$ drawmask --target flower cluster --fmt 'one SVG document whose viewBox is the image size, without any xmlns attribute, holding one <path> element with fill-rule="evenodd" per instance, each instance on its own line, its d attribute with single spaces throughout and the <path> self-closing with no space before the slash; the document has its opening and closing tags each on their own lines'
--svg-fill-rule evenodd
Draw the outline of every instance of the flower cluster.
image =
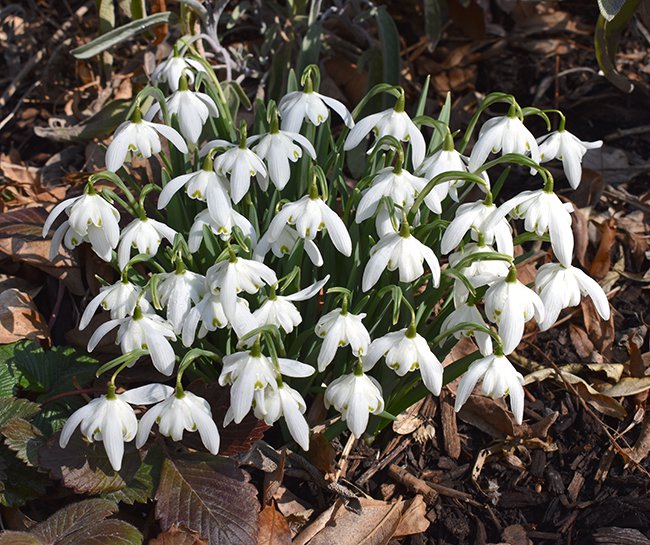
<svg viewBox="0 0 650 545">
<path fill-rule="evenodd" d="M 357 438 L 367 432 L 371 416 L 399 413 L 414 381 L 419 381 L 436 396 L 446 382 L 442 361 L 457 338 L 470 337 L 478 346 L 474 358 L 450 364 L 466 371 L 458 387 L 456 409 L 460 409 L 481 380 L 483 393 L 495 398 L 508 395 L 516 422 L 522 422 L 524 406 L 523 378 L 506 357 L 520 345 L 526 323 L 534 319 L 542 330 L 551 327 L 564 308 L 578 305 L 583 294 L 591 296 L 602 319 L 609 319 L 608 299 L 598 284 L 573 265 L 572 205 L 555 195 L 553 176 L 540 163 L 560 159 L 571 187 L 579 185 L 583 153 L 601 143 L 582 142 L 566 130 L 564 117 L 559 112 L 559 130 L 536 139 L 524 124 L 528 115 L 542 116 L 550 126 L 549 111 L 520 107 L 511 95 L 490 95 L 478 109 L 462 141 L 456 143 L 447 122 L 424 115 L 409 117 L 402 89 L 386 86 L 371 90 L 364 103 L 382 90 L 395 97 L 394 107 L 355 120 L 342 102 L 318 93 L 318 68 L 309 65 L 297 87 L 278 102 L 258 106 L 254 136 L 244 122 L 237 128 L 211 66 L 190 48 L 183 56 L 177 50 L 154 71 L 152 84 L 139 93 L 127 119 L 116 131 L 106 153 L 106 171 L 92 175 L 84 193 L 56 205 L 43 228 L 45 236 L 63 211 L 67 217 L 52 236 L 52 258 L 61 245 L 71 249 L 87 241 L 100 258 L 112 264 L 120 275 L 116 283 L 105 285 L 87 305 L 78 327 L 87 328 L 100 306 L 111 318 L 95 329 L 87 347 L 91 351 L 114 329 L 123 356 L 104 366 L 103 371 L 116 368 L 105 394 L 71 415 L 60 437 L 64 447 L 77 426 L 88 440 L 102 440 L 114 469 L 120 468 L 124 441 L 144 445 L 155 422 L 160 433 L 178 442 L 185 431 L 198 431 L 208 451 L 219 452 L 219 434 L 207 401 L 183 389 L 181 378 L 187 370 L 230 389 L 230 407 L 222 416 L 224 425 L 240 422 L 249 413 L 271 425 L 283 417 L 295 442 L 307 451 L 310 437 L 305 398 L 321 391 L 326 407 L 333 407 Z M 497 206 L 489 176 L 504 165 L 522 165 L 541 188 L 522 192 Z M 156 383 L 116 395 L 115 381 L 121 371 L 147 355 L 162 376 L 176 375 L 176 387 Z M 532 241 L 549 241 L 554 259 L 540 266 L 533 286 L 518 279 L 519 246 Z M 487 104 L 506 103 L 507 113 L 483 123 L 470 154 L 465 149 Z M 367 148 L 366 168 L 351 181 L 344 156 L 360 147 Z M 133 158 L 160 161 L 161 179 L 144 180 Z M 387 389 L 375 367 L 380 361 L 399 378 Z M 152 405 L 138 423 L 132 405 Z"/>
</svg>

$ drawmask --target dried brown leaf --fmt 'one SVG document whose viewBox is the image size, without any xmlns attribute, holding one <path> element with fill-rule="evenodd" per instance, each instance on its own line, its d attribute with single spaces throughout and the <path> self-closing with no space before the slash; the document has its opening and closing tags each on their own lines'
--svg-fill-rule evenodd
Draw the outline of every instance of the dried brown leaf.
<svg viewBox="0 0 650 545">
<path fill-rule="evenodd" d="M 257 542 L 258 545 L 291 545 L 291 534 L 289 526 L 285 518 L 276 508 L 273 504 L 265 507 L 260 513 L 258 519 L 259 532 Z"/>
<path fill-rule="evenodd" d="M 166 531 L 161 533 L 155 538 L 149 541 L 149 545 L 207 545 L 207 541 L 201 538 L 199 534 L 181 526 L 173 526 Z"/>
<path fill-rule="evenodd" d="M 0 344 L 8 344 L 23 339 L 41 340 L 49 338 L 49 329 L 43 317 L 37 309 L 35 303 L 30 295 L 15 288 L 10 288 L 0 293 Z"/>
</svg>

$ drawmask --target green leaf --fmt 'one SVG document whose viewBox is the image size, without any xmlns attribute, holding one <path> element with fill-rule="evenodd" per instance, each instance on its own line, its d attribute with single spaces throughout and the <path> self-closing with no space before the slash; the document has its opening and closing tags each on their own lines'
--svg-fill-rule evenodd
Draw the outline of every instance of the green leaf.
<svg viewBox="0 0 650 545">
<path fill-rule="evenodd" d="M 3 445 L 0 445 L 0 460 L 2 460 L 0 466 L 4 468 L 4 473 L 2 487 L 0 494 L 0 504 L 5 506 L 14 507 L 22 506 L 31 500 L 45 495 L 46 486 L 50 484 L 46 476 L 27 466 L 17 459 L 13 452 Z"/>
<path fill-rule="evenodd" d="M 44 442 L 44 437 L 38 428 L 23 418 L 14 418 L 0 428 L 0 432 L 5 438 L 5 443 L 9 449 L 16 453 L 17 458 L 30 467 L 38 467 L 38 452 Z"/>
<path fill-rule="evenodd" d="M 13 396 L 15 387 L 18 383 L 18 378 L 15 374 L 11 372 L 9 366 L 5 365 L 0 365 L 0 398 L 9 397 Z"/>
<path fill-rule="evenodd" d="M 25 532 L 9 531 L 4 531 L 0 536 L 0 545 L 44 545 L 44 543 L 35 536 Z"/>
<path fill-rule="evenodd" d="M 105 498 L 131 505 L 135 503 L 145 503 L 153 498 L 159 484 L 163 458 L 162 448 L 155 447 L 150 449 L 134 475 L 127 483 L 126 487 L 118 491 L 106 494 Z"/>
<path fill-rule="evenodd" d="M 32 416 L 38 412 L 39 408 L 37 404 L 24 399 L 10 398 L 0 398 L 0 426 L 2 426 L 14 418 L 24 418 Z"/>
<path fill-rule="evenodd" d="M 160 484 L 156 496 L 155 512 L 163 531 L 181 524 L 207 538 L 209 545 L 247 545 L 256 543 L 257 529 L 257 514 L 259 510 L 256 488 L 248 482 L 245 473 L 238 469 L 233 461 L 221 458 L 211 458 L 210 462 L 198 461 L 168 459 L 164 460 Z"/>
<path fill-rule="evenodd" d="M 68 535 L 77 531 L 85 526 L 92 525 L 105 518 L 117 512 L 117 505 L 113 502 L 101 499 L 90 499 L 75 503 L 70 505 L 58 511 L 47 519 L 34 527 L 30 533 L 49 543 L 53 543 Z"/>
<path fill-rule="evenodd" d="M 377 20 L 382 53 L 384 78 L 383 81 L 389 84 L 398 85 L 400 81 L 400 48 L 399 33 L 394 21 L 388 12 L 385 6 L 381 6 L 374 11 Z"/>
<path fill-rule="evenodd" d="M 105 33 L 89 43 L 75 49 L 70 52 L 76 59 L 88 59 L 157 25 L 173 22 L 174 14 L 171 12 L 160 12 L 134 21 Z"/>
<path fill-rule="evenodd" d="M 425 31 L 435 46 L 438 42 L 442 34 L 444 19 L 443 21 L 443 16 L 441 4 L 442 0 L 424 0 L 424 21 Z"/>
</svg>

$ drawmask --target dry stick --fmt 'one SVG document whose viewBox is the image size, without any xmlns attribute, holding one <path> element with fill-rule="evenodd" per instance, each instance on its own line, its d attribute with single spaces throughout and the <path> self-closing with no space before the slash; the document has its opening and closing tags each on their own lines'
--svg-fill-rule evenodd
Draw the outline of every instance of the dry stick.
<svg viewBox="0 0 650 545">
<path fill-rule="evenodd" d="M 650 473 L 637 462 L 632 460 L 624 448 L 620 446 L 608 429 L 608 427 L 595 413 L 588 405 L 585 400 L 581 397 L 575 389 L 564 377 L 561 370 L 558 367 L 543 351 L 536 346 L 530 343 L 528 344 L 541 354 L 547 360 L 554 370 L 557 376 L 561 379 L 568 391 L 572 393 L 586 412 L 596 421 L 609 440 L 612 447 L 625 459 L 630 459 L 638 470 L 646 476 L 650 478 Z"/>
<path fill-rule="evenodd" d="M 344 477 L 346 472 L 348 463 L 349 455 L 353 447 L 356 442 L 356 437 L 351 433 L 342 452 L 338 466 L 339 466 L 334 478 L 334 482 L 338 482 L 342 475 Z"/>
<path fill-rule="evenodd" d="M 381 460 L 378 463 L 374 464 L 355 481 L 358 486 L 363 486 L 377 473 L 385 468 L 389 464 L 394 461 L 397 456 L 403 452 L 412 442 L 411 436 L 398 443 L 400 444 Z"/>
<path fill-rule="evenodd" d="M 14 95 L 23 79 L 29 75 L 29 74 L 44 57 L 47 53 L 47 48 L 42 48 L 34 55 L 29 59 L 22 69 L 12 81 L 0 98 L 0 108 L 5 106 L 10 99 Z M 73 24 L 75 18 L 68 18 L 54 34 L 50 40 L 48 45 L 53 45 L 60 41 L 68 30 Z M 74 17 L 81 19 L 89 11 L 89 7 L 90 2 L 88 2 L 75 11 Z"/>
</svg>

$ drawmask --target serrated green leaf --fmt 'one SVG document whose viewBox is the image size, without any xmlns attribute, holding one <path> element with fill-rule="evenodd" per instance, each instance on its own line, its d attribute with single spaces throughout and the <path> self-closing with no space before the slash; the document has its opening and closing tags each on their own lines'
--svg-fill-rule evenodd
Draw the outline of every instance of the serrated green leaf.
<svg viewBox="0 0 650 545">
<path fill-rule="evenodd" d="M 18 379 L 11 371 L 8 365 L 0 363 L 0 397 L 9 397 L 13 396 L 15 387 L 18 383 Z"/>
<path fill-rule="evenodd" d="M 257 514 L 259 510 L 256 488 L 248 483 L 244 473 L 231 461 L 223 458 L 212 458 L 211 462 L 202 462 L 195 459 L 195 461 L 172 459 L 164 460 L 160 484 L 157 491 L 155 512 L 163 531 L 180 524 L 196 531 L 207 540 L 210 545 L 247 545 L 256 543 L 257 529 Z"/>
<path fill-rule="evenodd" d="M 0 432 L 5 438 L 5 443 L 9 449 L 16 453 L 17 458 L 29 466 L 34 467 L 38 467 L 38 452 L 45 440 L 39 429 L 23 418 L 13 418 L 0 428 Z"/>
<path fill-rule="evenodd" d="M 154 447 L 148 451 L 144 459 L 132 479 L 127 482 L 127 486 L 119 491 L 110 493 L 104 496 L 108 499 L 129 504 L 140 503 L 145 503 L 152 499 L 158 487 L 161 471 L 163 459 L 163 451 L 158 447 Z"/>
<path fill-rule="evenodd" d="M 112 30 L 100 36 L 89 43 L 75 49 L 70 52 L 76 59 L 88 59 L 157 25 L 173 22 L 174 14 L 171 12 L 160 12 L 131 22 L 127 24 Z"/>
<path fill-rule="evenodd" d="M 38 412 L 39 408 L 37 404 L 24 399 L 12 398 L 0 398 L 0 426 L 2 426 L 10 420 L 14 418 L 24 418 L 32 416 Z"/>
<path fill-rule="evenodd" d="M 34 526 L 30 533 L 49 543 L 54 543 L 66 536 L 79 530 L 85 526 L 94 524 L 103 519 L 115 513 L 118 508 L 116 503 L 107 500 L 99 499 L 90 499 L 72 504 L 58 511 L 44 521 Z"/>
<path fill-rule="evenodd" d="M 19 507 L 31 500 L 40 497 L 45 494 L 46 487 L 49 483 L 46 475 L 37 472 L 35 469 L 28 467 L 16 458 L 14 454 L 5 445 L 0 445 L 0 458 L 6 466 L 5 472 L 4 487 L 0 493 L 0 504 L 9 507 Z"/>
</svg>

